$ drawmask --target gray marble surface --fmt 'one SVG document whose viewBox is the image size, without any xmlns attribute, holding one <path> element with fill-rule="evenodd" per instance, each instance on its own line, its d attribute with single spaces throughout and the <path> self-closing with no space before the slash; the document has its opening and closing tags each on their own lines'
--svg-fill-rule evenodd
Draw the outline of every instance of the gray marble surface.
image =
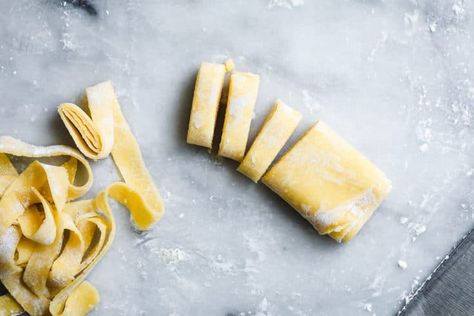
<svg viewBox="0 0 474 316">
<path fill-rule="evenodd" d="M 0 134 L 8 134 L 36 144 L 72 144 L 55 111 L 60 102 L 76 100 L 85 87 L 110 78 L 114 83 L 125 114 L 140 143 L 146 162 L 164 197 L 167 209 L 165 216 L 148 234 L 137 234 L 129 224 L 129 216 L 117 208 L 118 236 L 111 250 L 88 277 L 99 289 L 102 300 L 93 315 L 393 315 L 421 280 L 474 223 L 473 107 L 474 103 L 474 1 L 433 0 L 369 1 L 316 0 L 190 1 L 92 1 L 93 9 L 50 0 L 0 0 Z M 200 61 L 222 61 L 229 56 L 235 60 L 238 69 L 260 73 L 262 80 L 252 137 L 275 98 L 280 98 L 306 115 L 297 135 L 317 119 L 322 119 L 380 166 L 393 181 L 393 192 L 352 243 L 343 246 L 317 234 L 298 214 L 261 184 L 256 185 L 235 171 L 236 164 L 211 157 L 206 150 L 184 143 L 195 76 Z M 108 159 L 93 164 L 96 180 L 90 196 L 118 177 L 112 162 Z"/>
</svg>

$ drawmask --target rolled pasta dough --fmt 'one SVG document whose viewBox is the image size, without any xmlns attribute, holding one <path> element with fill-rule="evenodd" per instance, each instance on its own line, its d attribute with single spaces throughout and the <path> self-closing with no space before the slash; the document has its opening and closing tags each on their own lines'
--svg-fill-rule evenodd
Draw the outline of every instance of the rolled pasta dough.
<svg viewBox="0 0 474 316">
<path fill-rule="evenodd" d="M 294 145 L 269 171 L 262 179 L 262 182 L 279 195 L 309 221 L 320 234 L 327 234 L 339 242 L 351 240 L 357 233 L 379 205 L 391 189 L 391 183 L 377 167 L 338 135 L 324 123 L 319 121 L 300 138 Z"/>
</svg>

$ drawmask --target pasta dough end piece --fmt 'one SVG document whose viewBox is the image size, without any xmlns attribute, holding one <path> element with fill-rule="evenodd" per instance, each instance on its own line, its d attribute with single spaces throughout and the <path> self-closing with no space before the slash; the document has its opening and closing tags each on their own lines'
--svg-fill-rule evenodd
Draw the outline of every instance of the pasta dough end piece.
<svg viewBox="0 0 474 316">
<path fill-rule="evenodd" d="M 189 123 L 187 137 L 187 143 L 205 147 L 212 148 L 212 144 L 217 116 L 220 101 L 225 77 L 226 69 L 224 65 L 220 64 L 205 63 L 201 64 L 196 80 Z"/>
<path fill-rule="evenodd" d="M 379 169 L 371 162 L 322 122 L 318 122 L 303 135 L 293 146 L 269 171 L 262 179 L 262 182 L 279 195 L 311 223 L 320 234 L 327 234 L 338 241 L 348 241 L 353 238 L 387 195 L 391 189 L 391 183 Z"/>
</svg>

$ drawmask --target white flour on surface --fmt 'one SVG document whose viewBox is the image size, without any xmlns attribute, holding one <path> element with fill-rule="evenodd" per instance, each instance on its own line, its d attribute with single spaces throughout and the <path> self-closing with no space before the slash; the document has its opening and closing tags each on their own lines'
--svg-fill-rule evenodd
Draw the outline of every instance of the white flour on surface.
<svg viewBox="0 0 474 316">
<path fill-rule="evenodd" d="M 162 248 L 157 251 L 157 252 L 162 262 L 168 265 L 175 265 L 181 262 L 189 259 L 189 257 L 186 252 L 185 253 L 182 249 L 176 248 Z"/>
<path fill-rule="evenodd" d="M 297 7 L 300 7 L 304 5 L 304 0 L 270 0 L 268 4 L 268 8 L 274 8 L 276 7 L 290 9 Z"/>
<path fill-rule="evenodd" d="M 301 89 L 302 99 L 302 104 L 308 109 L 309 113 L 313 114 L 317 114 L 321 109 L 321 106 L 316 97 L 311 94 L 308 90 L 304 89 L 302 91 Z"/>
<path fill-rule="evenodd" d="M 255 3 L 218 2 L 211 8 L 200 3 L 146 2 L 131 0 L 125 3 L 93 1 L 99 14 L 96 18 L 73 6 L 22 0 L 6 2 L 0 16 L 0 83 L 4 105 L 0 110 L 0 134 L 17 135 L 21 139 L 37 144 L 72 144 L 55 115 L 58 102 L 71 101 L 85 87 L 111 78 L 125 114 L 142 147 L 146 163 L 166 199 L 167 213 L 146 239 L 155 239 L 136 247 L 132 230 L 128 230 L 128 214 L 116 211 L 119 226 L 113 246 L 88 279 L 99 288 L 102 298 L 93 315 L 224 315 L 238 311 L 295 315 L 342 314 L 392 316 L 413 287 L 419 284 L 467 228 L 474 223 L 474 199 L 469 187 L 474 175 L 472 134 L 474 93 L 472 27 L 473 6 L 467 0 L 395 2 L 365 1 L 342 5 L 334 1 L 263 0 Z M 222 62 L 229 57 L 235 58 L 238 70 L 250 71 L 263 75 L 256 108 L 257 118 L 279 97 L 303 114 L 306 121 L 324 120 L 377 164 L 395 184 L 392 192 L 352 243 L 342 246 L 319 235 L 287 205 L 261 185 L 255 185 L 235 172 L 235 164 L 184 143 L 196 67 L 202 61 Z M 93 191 L 98 192 L 116 175 L 111 160 L 94 163 L 96 178 Z M 404 271 L 398 265 L 398 259 L 409 263 Z M 172 17 L 186 17 L 186 23 Z"/>
<path fill-rule="evenodd" d="M 397 264 L 400 268 L 404 270 L 404 269 L 408 268 L 406 267 L 408 266 L 406 261 L 402 260 L 398 260 Z"/>
</svg>

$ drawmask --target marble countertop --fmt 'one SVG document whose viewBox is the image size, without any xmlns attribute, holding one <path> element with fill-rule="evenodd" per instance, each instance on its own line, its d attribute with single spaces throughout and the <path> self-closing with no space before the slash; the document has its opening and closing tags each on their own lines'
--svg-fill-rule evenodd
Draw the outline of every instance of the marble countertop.
<svg viewBox="0 0 474 316">
<path fill-rule="evenodd" d="M 55 111 L 59 103 L 76 99 L 85 87 L 110 78 L 114 82 L 124 113 L 140 143 L 147 164 L 164 197 L 168 211 L 153 230 L 143 235 L 132 230 L 128 214 L 117 207 L 118 233 L 112 248 L 88 278 L 100 291 L 102 301 L 92 315 L 394 315 L 411 292 L 474 224 L 474 126 L 474 1 L 390 0 L 354 1 L 333 0 L 177 1 L 59 1 L 1 0 L 0 5 L 0 132 L 37 144 L 72 144 Z M 390 196 L 352 242 L 344 246 L 317 234 L 305 220 L 262 184 L 256 185 L 235 171 L 237 164 L 208 155 L 207 150 L 186 144 L 185 139 L 194 82 L 200 61 L 220 62 L 233 57 L 238 69 L 261 74 L 261 89 L 251 132 L 252 138 L 276 97 L 305 113 L 297 135 L 318 118 L 323 120 L 383 169 L 394 185 Z M 119 177 L 111 159 L 93 163 L 96 180 L 90 196 Z"/>
</svg>

